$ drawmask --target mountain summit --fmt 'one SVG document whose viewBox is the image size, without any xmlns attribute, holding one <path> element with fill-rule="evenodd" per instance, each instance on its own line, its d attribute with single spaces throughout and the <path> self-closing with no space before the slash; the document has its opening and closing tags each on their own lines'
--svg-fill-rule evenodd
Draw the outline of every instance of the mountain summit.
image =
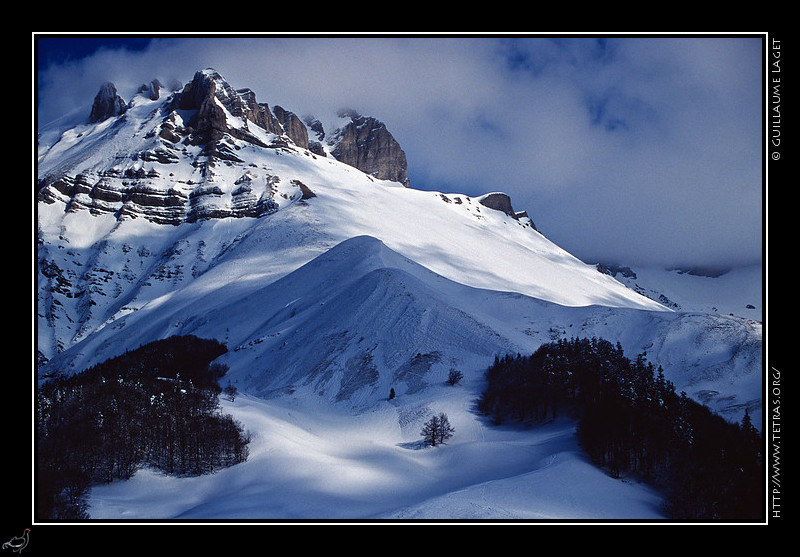
<svg viewBox="0 0 800 557">
<path fill-rule="evenodd" d="M 266 103 L 259 103 L 251 89 L 234 90 L 214 69 L 196 72 L 191 82 L 164 97 L 158 80 L 142 86 L 130 102 L 125 103 L 112 83 L 103 84 L 94 101 L 87 122 L 62 134 L 53 129 L 41 131 L 39 136 L 38 199 L 47 203 L 62 199 L 75 208 L 84 207 L 95 213 L 112 213 L 118 217 L 141 216 L 162 224 L 193 222 L 202 218 L 257 217 L 276 210 L 280 204 L 275 200 L 274 177 L 264 169 L 255 169 L 250 160 L 262 150 L 302 152 L 309 156 L 328 156 L 361 170 L 380 180 L 392 180 L 408 186 L 405 154 L 383 124 L 349 110 L 350 123 L 333 133 L 324 146 L 317 140 L 309 147 L 308 129 L 297 115 L 276 105 L 272 110 Z M 239 168 L 238 176 L 232 177 L 226 166 Z M 230 177 L 238 188 L 225 188 Z M 317 126 L 314 133 L 321 138 L 325 133 Z"/>
</svg>

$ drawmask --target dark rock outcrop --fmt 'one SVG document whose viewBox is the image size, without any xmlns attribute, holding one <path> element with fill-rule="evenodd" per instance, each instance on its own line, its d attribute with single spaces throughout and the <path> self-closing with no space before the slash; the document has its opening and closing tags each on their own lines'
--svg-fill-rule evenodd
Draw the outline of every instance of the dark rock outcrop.
<svg viewBox="0 0 800 557">
<path fill-rule="evenodd" d="M 137 94 L 140 94 L 145 96 L 151 100 L 158 100 L 160 97 L 160 92 L 163 87 L 160 82 L 156 78 L 148 84 L 144 84 L 137 90 Z"/>
<path fill-rule="evenodd" d="M 90 114 L 90 122 L 93 123 L 103 121 L 111 117 L 116 117 L 126 112 L 127 106 L 123 99 L 118 95 L 114 84 L 110 82 L 106 82 L 100 88 L 94 99 Z"/>
<path fill-rule="evenodd" d="M 307 133 L 309 129 L 318 139 L 313 139 L 309 138 L 308 149 L 317 156 L 327 157 L 327 154 L 322 144 L 325 134 L 322 123 L 317 118 L 306 118 L 304 123 L 307 125 Z"/>
<path fill-rule="evenodd" d="M 247 122 L 252 122 L 272 133 L 283 134 L 282 129 L 269 111 L 267 105 L 256 103 L 254 94 L 248 89 L 236 91 L 213 69 L 195 73 L 194 79 L 177 95 L 176 108 L 183 110 L 196 110 L 195 114 L 187 122 L 187 131 L 190 135 L 190 143 L 197 145 L 205 145 L 207 150 L 214 149 L 213 145 L 218 143 L 226 134 L 238 139 L 263 147 L 268 147 L 252 133 L 248 129 Z M 241 127 L 229 127 L 226 117 L 226 111 L 232 115 L 243 119 L 245 125 Z"/>
<path fill-rule="evenodd" d="M 241 89 L 236 92 L 239 100 L 229 109 L 233 115 L 243 117 L 269 132 L 279 135 L 283 134 L 283 130 L 279 122 L 271 112 L 267 103 L 258 103 L 254 92 L 249 89 Z"/>
<path fill-rule="evenodd" d="M 316 197 L 316 194 L 309 188 L 305 184 L 298 180 L 292 180 L 292 184 L 298 187 L 302 193 L 301 198 L 303 200 L 307 200 Z"/>
<path fill-rule="evenodd" d="M 409 187 L 409 180 L 407 174 L 407 162 L 405 153 L 383 123 L 372 117 L 365 117 L 351 110 L 344 110 L 338 115 L 348 117 L 352 120 L 343 128 L 338 131 L 330 143 L 335 146 L 330 153 L 338 160 L 356 168 L 379 179 L 395 181 Z"/>
<path fill-rule="evenodd" d="M 214 79 L 214 75 L 203 72 L 197 72 L 192 81 L 185 86 L 183 90 L 176 98 L 177 108 L 181 110 L 192 110 L 196 111 L 187 124 L 192 137 L 190 142 L 197 145 L 218 141 L 223 138 L 228 129 L 225 113 L 222 107 L 215 102 L 218 81 Z"/>
<path fill-rule="evenodd" d="M 502 212 L 526 226 L 528 226 L 539 232 L 535 224 L 526 211 L 515 211 L 512 206 L 510 197 L 506 194 L 501 192 L 494 192 L 485 195 L 478 198 L 478 202 L 485 207 Z"/>
<path fill-rule="evenodd" d="M 497 192 L 488 194 L 480 198 L 479 202 L 488 208 L 500 211 L 514 218 L 517 218 L 516 214 L 512 207 L 510 197 L 504 193 Z"/>
<path fill-rule="evenodd" d="M 339 116 L 349 118 L 350 122 L 327 139 L 330 148 L 327 154 L 320 141 L 326 136 L 317 120 L 309 125 L 319 140 L 309 140 L 309 128 L 296 114 L 276 105 L 272 111 L 266 103 L 257 103 L 255 93 L 249 89 L 234 90 L 217 71 L 209 68 L 195 73 L 193 79 L 175 94 L 167 109 L 167 114 L 158 133 L 159 137 L 175 146 L 185 140 L 190 144 L 206 146 L 206 154 L 220 158 L 219 142 L 227 135 L 263 147 L 286 147 L 289 141 L 320 156 L 332 155 L 336 159 L 379 179 L 394 181 L 409 187 L 406 155 L 384 124 L 375 118 L 363 116 L 352 110 L 341 110 Z M 117 94 L 113 83 L 105 83 L 97 95 L 92 109 L 91 120 L 95 122 L 124 113 L 127 105 Z M 153 100 L 160 98 L 163 87 L 157 79 L 141 86 L 137 92 Z M 276 136 L 267 146 L 248 129 L 247 123 L 251 123 Z M 184 126 L 178 126 L 169 113 L 175 110 L 194 112 Z M 243 119 L 244 126 L 228 126 L 226 112 Z M 173 158 L 164 150 L 152 154 L 159 160 Z"/>
<path fill-rule="evenodd" d="M 287 111 L 281 107 L 276 105 L 272 110 L 277 120 L 281 125 L 286 134 L 297 146 L 305 149 L 309 148 L 308 130 L 298 116 L 292 112 Z"/>
<path fill-rule="evenodd" d="M 619 274 L 626 278 L 636 279 L 637 275 L 630 267 L 606 263 L 599 263 L 595 266 L 600 272 L 609 275 L 613 277 Z"/>
</svg>

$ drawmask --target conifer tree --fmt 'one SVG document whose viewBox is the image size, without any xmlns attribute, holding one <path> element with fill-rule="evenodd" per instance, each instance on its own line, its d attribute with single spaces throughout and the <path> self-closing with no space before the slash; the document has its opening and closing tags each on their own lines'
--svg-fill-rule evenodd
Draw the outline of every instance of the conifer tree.
<svg viewBox="0 0 800 557">
<path fill-rule="evenodd" d="M 421 434 L 425 443 L 432 446 L 436 446 L 438 440 L 439 420 L 438 416 L 434 415 L 429 421 L 424 424 L 422 429 Z"/>
<path fill-rule="evenodd" d="M 448 376 L 448 384 L 453 385 L 460 383 L 463 378 L 463 372 L 453 369 L 451 369 Z"/>
<path fill-rule="evenodd" d="M 455 430 L 449 421 L 447 414 L 442 412 L 440 414 L 432 416 L 430 420 L 424 424 L 422 429 L 421 434 L 425 443 L 432 446 L 439 444 L 444 444 L 446 440 L 450 439 L 453 435 Z"/>
<path fill-rule="evenodd" d="M 437 436 L 439 444 L 444 444 L 446 440 L 450 439 L 454 433 L 454 429 L 450 423 L 448 417 L 445 413 L 440 413 L 438 419 L 439 417 L 439 425 L 437 433 Z"/>
</svg>

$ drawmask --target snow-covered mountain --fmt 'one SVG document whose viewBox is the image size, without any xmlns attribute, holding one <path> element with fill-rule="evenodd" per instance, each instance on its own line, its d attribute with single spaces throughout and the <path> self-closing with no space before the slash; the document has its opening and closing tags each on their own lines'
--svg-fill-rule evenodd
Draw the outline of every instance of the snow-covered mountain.
<svg viewBox="0 0 800 557">
<path fill-rule="evenodd" d="M 289 137 L 264 130 L 245 117 L 230 114 L 232 90 L 215 71 L 197 73 L 189 90 L 223 91 L 226 102 L 218 104 L 222 120 L 209 123 L 198 117 L 203 109 L 180 109 L 184 106 L 205 106 L 206 101 L 183 102 L 186 92 L 155 100 L 138 94 L 122 114 L 65 130 L 40 133 L 38 212 L 41 307 L 39 349 L 49 359 L 102 328 L 122 326 L 117 320 L 154 302 L 197 301 L 199 292 L 219 291 L 217 299 L 229 291 L 268 284 L 349 237 L 368 235 L 437 273 L 469 286 L 515 292 L 570 306 L 597 304 L 658 310 L 665 309 L 569 255 L 532 229 L 529 219 L 492 210 L 483 203 L 503 195 L 494 193 L 475 199 L 462 195 L 419 191 L 373 177 L 329 156 L 322 157 L 294 144 Z M 228 130 L 216 140 L 202 142 L 208 126 L 217 131 L 226 125 Z"/>
<path fill-rule="evenodd" d="M 397 469 L 372 472 L 417 475 L 396 451 L 407 451 L 425 416 L 439 404 L 449 405 L 462 436 L 461 452 L 489 447 L 471 444 L 511 433 L 493 433 L 469 410 L 482 385 L 483 373 L 496 355 L 531 352 L 544 342 L 576 336 L 597 336 L 620 342 L 627 354 L 646 353 L 680 389 L 736 422 L 747 408 L 760 427 L 762 351 L 761 323 L 720 313 L 674 311 L 569 254 L 539 233 L 526 213 L 513 211 L 507 195 L 495 191 L 479 197 L 413 189 L 405 176 L 405 156 L 381 122 L 350 112 L 309 121 L 308 127 L 289 111 L 257 102 L 252 90 L 232 88 L 215 70 L 203 70 L 186 85 L 166 92 L 155 80 L 126 104 L 111 85 L 103 86 L 92 109 L 39 130 L 37 217 L 37 343 L 40 378 L 77 371 L 150 341 L 182 333 L 218 339 L 227 345 L 228 378 L 245 396 L 230 408 L 251 430 L 267 423 L 273 431 L 258 431 L 249 470 L 262 470 L 272 453 L 292 461 L 322 450 L 336 467 L 335 448 L 278 448 L 275 433 L 289 428 L 318 436 L 326 415 L 337 435 L 347 439 L 347 422 L 361 445 L 370 429 L 365 423 L 374 415 L 382 452 Z M 251 511 L 255 517 L 427 516 L 418 505 L 433 493 L 410 488 L 381 506 L 356 505 L 326 516 L 336 506 L 318 500 L 305 510 L 287 507 L 288 495 Z M 535 473 L 549 456 L 537 453 L 536 464 L 505 447 L 510 459 L 503 465 L 483 463 L 469 474 L 440 487 L 441 498 L 483 482 Z M 153 517 L 248 516 L 250 499 L 228 500 L 220 507 L 211 502 L 176 502 L 169 510 L 141 507 L 131 514 L 154 512 Z M 97 489 L 96 515 L 119 517 L 114 488 Z M 577 502 L 571 509 L 541 509 L 541 516 L 570 514 L 608 517 L 620 508 L 614 505 L 595 514 Z M 465 373 L 461 394 L 441 388 L 452 368 Z M 282 490 L 249 484 L 261 475 L 237 475 L 252 495 Z M 507 515 L 486 507 L 468 512 L 491 519 Z M 347 465 L 363 472 L 367 463 L 350 454 Z M 519 516 L 537 516 L 536 509 L 523 509 Z M 335 128 L 327 131 L 320 122 L 336 121 Z M 391 388 L 399 395 L 390 404 L 386 399 Z"/>
</svg>

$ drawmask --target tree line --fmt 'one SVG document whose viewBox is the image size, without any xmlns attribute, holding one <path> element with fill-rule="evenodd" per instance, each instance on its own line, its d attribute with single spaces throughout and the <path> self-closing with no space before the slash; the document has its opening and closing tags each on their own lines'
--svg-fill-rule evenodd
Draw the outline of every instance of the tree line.
<svg viewBox="0 0 800 557">
<path fill-rule="evenodd" d="M 747 413 L 740 424 L 732 424 L 686 396 L 685 392 L 677 393 L 673 384 L 665 379 L 663 369 L 655 366 L 642 354 L 633 359 L 626 358 L 621 347 L 602 338 L 576 339 L 545 343 L 534 354 L 498 357 L 487 371 L 487 387 L 478 401 L 478 410 L 498 424 L 508 421 L 536 422 L 555 418 L 563 413 L 578 419 L 577 433 L 580 444 L 594 462 L 615 477 L 632 473 L 662 490 L 665 495 L 664 510 L 670 518 L 685 520 L 759 520 L 763 518 L 763 444 Z"/>
<path fill-rule="evenodd" d="M 71 376 L 52 378 L 39 387 L 37 394 L 36 486 L 36 517 L 43 519 L 88 519 L 86 498 L 92 485 L 130 478 L 141 466 L 150 466 L 169 474 L 182 475 L 199 475 L 246 460 L 249 435 L 233 417 L 221 413 L 218 398 L 221 389 L 217 383 L 228 367 L 210 363 L 227 349 L 220 342 L 189 336 L 177 336 L 146 345 Z"/>
</svg>

